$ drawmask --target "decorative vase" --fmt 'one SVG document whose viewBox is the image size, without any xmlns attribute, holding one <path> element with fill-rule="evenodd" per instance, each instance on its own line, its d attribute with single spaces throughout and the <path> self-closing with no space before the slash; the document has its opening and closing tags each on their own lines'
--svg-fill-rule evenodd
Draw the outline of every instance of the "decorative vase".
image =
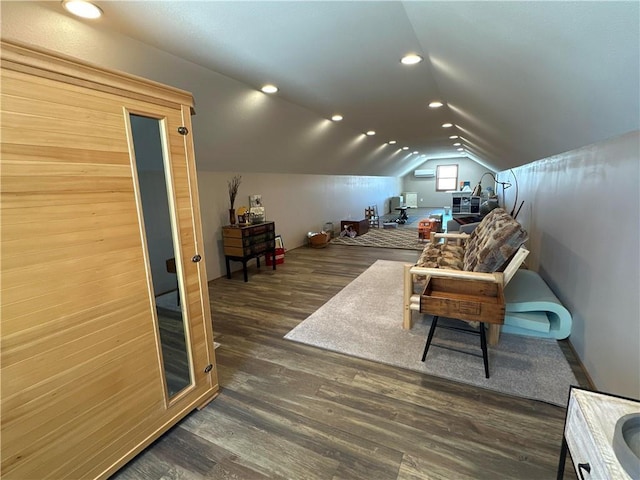
<svg viewBox="0 0 640 480">
<path fill-rule="evenodd" d="M 236 223 L 235 209 L 231 208 L 229 210 L 229 220 L 231 225 L 235 225 Z"/>
</svg>

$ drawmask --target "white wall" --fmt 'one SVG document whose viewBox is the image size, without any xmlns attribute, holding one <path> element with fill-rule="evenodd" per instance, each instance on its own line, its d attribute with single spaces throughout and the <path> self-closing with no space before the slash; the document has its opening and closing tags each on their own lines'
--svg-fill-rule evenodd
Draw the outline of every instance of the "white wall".
<svg viewBox="0 0 640 480">
<path fill-rule="evenodd" d="M 573 328 L 569 339 L 598 389 L 640 399 L 640 256 L 640 189 L 640 133 L 636 131 L 619 137 L 545 159 L 514 169 L 519 185 L 519 198 L 526 202 L 517 218 L 529 232 L 531 254 L 528 260 L 529 267 L 539 272 L 555 293 L 573 315 Z M 507 190 L 507 208 L 512 208 L 514 188 Z M 512 178 L 508 172 L 501 172 L 500 179 Z"/>
<path fill-rule="evenodd" d="M 375 202 L 382 209 L 387 198 L 400 193 L 400 183 L 396 178 L 357 176 L 371 173 L 367 167 L 370 160 L 385 152 L 380 143 L 350 129 L 347 123 L 336 124 L 311 111 L 289 102 L 282 95 L 270 97 L 245 84 L 104 28 L 100 22 L 88 22 L 74 18 L 63 12 L 59 2 L 2 2 L 2 38 L 25 43 L 55 51 L 99 65 L 137 75 L 192 92 L 196 103 L 196 115 L 192 118 L 197 167 L 199 172 L 201 205 L 209 279 L 222 275 L 223 258 L 219 249 L 220 228 L 228 219 L 227 180 L 237 173 L 244 175 L 240 195 L 262 193 L 268 219 L 274 220 L 289 249 L 304 243 L 306 231 L 321 229 L 325 222 L 364 216 L 364 207 Z M 323 175 L 329 172 L 349 175 Z"/>
<path fill-rule="evenodd" d="M 436 192 L 436 178 L 416 178 L 412 171 L 403 177 L 402 177 L 403 191 L 418 193 L 418 207 L 438 207 L 451 206 L 451 194 L 447 192 Z M 454 157 L 456 158 L 436 159 L 429 160 L 415 169 L 431 169 L 436 170 L 437 165 L 447 165 L 458 164 L 459 168 L 458 173 L 458 184 L 462 181 L 470 181 L 472 189 L 476 186 L 484 172 L 488 172 L 495 173 L 471 159 L 464 157 Z M 488 175 L 482 181 L 483 188 L 490 186 L 495 188 L 493 179 Z"/>
<path fill-rule="evenodd" d="M 261 194 L 267 220 L 275 221 L 276 233 L 282 235 L 287 251 L 305 244 L 308 231 L 320 231 L 326 222 L 332 222 L 335 229 L 339 229 L 341 220 L 352 219 L 363 219 L 365 206 L 377 204 L 380 212 L 390 196 L 397 195 L 400 190 L 400 180 L 394 177 L 336 176 L 314 175 L 279 174 L 244 173 L 234 207 L 249 206 L 249 194 Z M 216 173 L 210 172 L 198 172 L 198 178 L 208 279 L 217 278 L 225 274 L 221 228 L 228 223 L 229 200 L 227 183 L 237 172 Z M 233 271 L 242 267 L 240 263 L 232 262 Z"/>
<path fill-rule="evenodd" d="M 350 126 L 348 121 L 337 123 L 326 119 L 327 112 L 315 112 L 287 101 L 285 91 L 271 97 L 248 85 L 107 29 L 108 19 L 93 22 L 77 19 L 64 12 L 60 2 L 28 2 L 2 2 L 1 33 L 3 39 L 17 41 L 65 54 L 104 67 L 129 73 L 189 91 L 194 95 L 196 115 L 192 119 L 195 142 L 196 163 L 199 170 L 312 174 L 375 175 L 385 176 L 393 174 L 397 164 L 389 160 L 379 171 L 371 172 L 380 159 L 386 159 L 394 149 L 379 139 L 368 137 Z"/>
</svg>

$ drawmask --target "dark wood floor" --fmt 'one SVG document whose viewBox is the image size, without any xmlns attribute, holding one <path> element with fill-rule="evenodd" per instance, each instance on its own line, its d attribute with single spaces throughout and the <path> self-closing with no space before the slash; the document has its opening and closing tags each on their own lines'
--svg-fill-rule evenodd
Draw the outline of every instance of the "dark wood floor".
<svg viewBox="0 0 640 480">
<path fill-rule="evenodd" d="M 536 401 L 516 398 L 418 373 L 370 362 L 284 340 L 283 336 L 379 259 L 415 262 L 419 252 L 413 251 L 331 245 L 324 249 L 299 248 L 286 253 L 285 263 L 276 269 L 250 267 L 248 283 L 244 283 L 240 271 L 230 280 L 222 278 L 209 283 L 216 341 L 222 344 L 216 351 L 222 393 L 202 411 L 192 413 L 113 477 L 120 479 L 262 479 L 267 478 L 308 479 L 555 479 L 566 409 Z M 560 342 L 583 387 L 588 382 L 565 342 Z M 565 478 L 577 478 L 568 460 Z"/>
<path fill-rule="evenodd" d="M 181 313 L 159 307 L 157 309 L 158 323 L 163 357 L 164 371 L 168 392 L 170 397 L 179 392 L 191 383 L 189 357 L 187 350 L 183 317 Z"/>
</svg>

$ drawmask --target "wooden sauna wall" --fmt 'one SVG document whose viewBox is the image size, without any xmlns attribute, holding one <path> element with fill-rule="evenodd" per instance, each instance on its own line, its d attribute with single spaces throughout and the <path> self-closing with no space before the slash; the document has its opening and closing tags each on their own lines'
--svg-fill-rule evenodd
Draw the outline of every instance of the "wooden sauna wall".
<svg viewBox="0 0 640 480">
<path fill-rule="evenodd" d="M 217 383 L 204 260 L 197 264 L 190 261 L 202 243 L 195 178 L 192 138 L 177 133 L 177 128 L 185 124 L 190 131 L 190 103 L 172 100 L 155 100 L 162 88 L 153 83 L 153 95 L 144 96 L 144 82 L 105 73 L 40 53 L 23 64 L 22 57 L 31 55 L 27 49 L 15 48 L 19 54 L 3 60 L 1 102 L 1 288 L 1 425 L 3 478 L 105 478 L 192 409 L 216 393 Z M 166 397 L 144 245 L 127 135 L 127 111 L 166 119 L 180 242 L 176 258 L 182 258 L 195 386 L 170 402 Z M 134 82 L 136 94 L 121 87 Z M 203 372 L 210 362 L 215 366 L 209 374 Z M 13 50 L 3 43 L 3 54 Z M 113 88 L 112 79 L 121 83 Z"/>
</svg>

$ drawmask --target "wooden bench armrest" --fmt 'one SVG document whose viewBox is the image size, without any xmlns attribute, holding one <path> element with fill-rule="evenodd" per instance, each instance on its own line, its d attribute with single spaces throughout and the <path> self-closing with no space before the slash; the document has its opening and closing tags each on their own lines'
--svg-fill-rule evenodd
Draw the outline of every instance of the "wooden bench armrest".
<svg viewBox="0 0 640 480">
<path fill-rule="evenodd" d="M 414 266 L 410 267 L 410 273 L 419 275 L 439 277 L 456 278 L 504 283 L 505 287 L 513 277 L 530 252 L 525 247 L 521 246 L 512 257 L 504 271 L 505 272 L 486 273 L 457 270 L 434 268 Z"/>
<path fill-rule="evenodd" d="M 504 271 L 504 285 L 506 286 L 510 281 L 513 277 L 530 252 L 522 245 L 518 250 L 513 256 Z"/>
<path fill-rule="evenodd" d="M 489 273 L 473 272 L 467 271 L 446 269 L 423 267 L 414 266 L 410 268 L 410 273 L 420 275 L 436 277 L 455 278 L 473 280 L 486 281 L 496 283 L 503 283 L 503 272 Z"/>
<path fill-rule="evenodd" d="M 470 235 L 466 233 L 441 233 L 433 232 L 432 237 L 437 239 L 441 238 L 460 239 L 465 239 L 469 237 L 470 237 Z"/>
</svg>

